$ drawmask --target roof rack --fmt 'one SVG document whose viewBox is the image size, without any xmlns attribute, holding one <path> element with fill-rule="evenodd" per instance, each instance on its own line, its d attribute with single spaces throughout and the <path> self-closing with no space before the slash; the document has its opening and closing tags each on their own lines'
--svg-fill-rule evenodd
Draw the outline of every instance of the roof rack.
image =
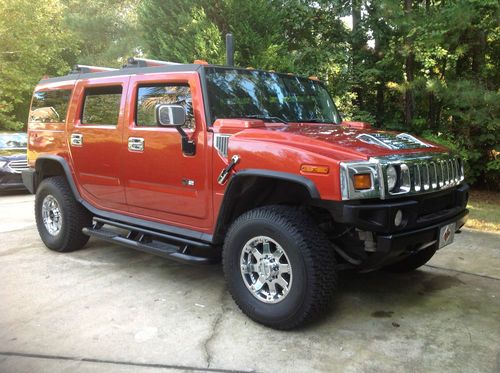
<svg viewBox="0 0 500 373">
<path fill-rule="evenodd" d="M 69 74 L 84 74 L 88 73 L 105 72 L 118 70 L 114 68 L 103 67 L 84 65 L 80 65 L 76 64 L 78 65 L 74 65 L 72 70 Z"/>
<path fill-rule="evenodd" d="M 123 68 L 138 67 L 153 67 L 157 66 L 174 65 L 181 65 L 180 63 L 164 61 L 150 59 L 140 58 L 131 57 L 127 59 L 127 64 L 123 66 Z"/>
</svg>

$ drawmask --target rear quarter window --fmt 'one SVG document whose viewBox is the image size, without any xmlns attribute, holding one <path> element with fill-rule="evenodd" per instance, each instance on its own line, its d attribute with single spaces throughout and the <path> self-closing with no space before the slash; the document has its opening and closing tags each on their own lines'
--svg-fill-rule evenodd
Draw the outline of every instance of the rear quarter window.
<svg viewBox="0 0 500 373">
<path fill-rule="evenodd" d="M 85 95 L 82 113 L 81 124 L 105 125 L 117 125 L 118 121 L 122 94 L 122 86 L 113 86 L 111 87 L 103 87 L 89 88 L 85 90 Z"/>
<path fill-rule="evenodd" d="M 65 122 L 68 106 L 72 91 L 70 90 L 52 90 L 50 91 L 39 91 L 34 93 L 29 118 L 30 122 L 51 123 L 60 123 Z"/>
</svg>

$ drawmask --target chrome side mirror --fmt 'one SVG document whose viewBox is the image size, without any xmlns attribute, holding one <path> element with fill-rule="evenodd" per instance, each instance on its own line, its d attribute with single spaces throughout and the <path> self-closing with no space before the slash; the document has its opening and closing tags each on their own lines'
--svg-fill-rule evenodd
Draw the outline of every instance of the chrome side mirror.
<svg viewBox="0 0 500 373">
<path fill-rule="evenodd" d="M 180 105 L 170 104 L 160 104 L 156 106 L 155 114 L 156 116 L 156 121 L 159 126 L 166 127 L 173 127 L 177 129 L 182 138 L 182 150 L 184 154 L 190 156 L 194 156 L 196 151 L 196 146 L 194 140 L 190 139 L 182 127 L 186 121 L 186 113 L 184 107 Z"/>
<path fill-rule="evenodd" d="M 156 121 L 159 126 L 170 127 L 176 127 L 183 126 L 186 121 L 186 116 L 185 109 L 180 105 L 163 104 L 159 104 L 156 107 L 155 115 L 156 113 Z"/>
</svg>

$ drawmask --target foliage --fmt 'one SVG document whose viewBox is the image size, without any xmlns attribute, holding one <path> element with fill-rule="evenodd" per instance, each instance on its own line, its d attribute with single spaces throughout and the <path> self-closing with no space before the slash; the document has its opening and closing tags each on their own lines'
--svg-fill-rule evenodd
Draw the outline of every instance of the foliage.
<svg viewBox="0 0 500 373">
<path fill-rule="evenodd" d="M 225 33 L 232 32 L 235 40 L 235 65 L 277 70 L 321 77 L 345 118 L 372 122 L 377 127 L 414 132 L 446 145 L 460 153 L 467 162 L 468 181 L 498 187 L 500 183 L 499 135 L 500 29 L 500 3 L 496 0 L 233 0 L 48 0 L 32 3 L 27 0 L 3 0 L 0 7 L 0 128 L 19 128 L 26 119 L 30 91 L 42 74 L 63 74 L 76 62 L 94 65 L 120 66 L 126 56 L 137 55 L 180 62 L 204 59 L 217 65 L 225 62 Z M 351 19 L 352 27 L 347 25 L 344 17 Z"/>
<path fill-rule="evenodd" d="M 48 0 L 41 2 L 34 2 L 30 0 L 1 0 L 0 6 L 0 128 L 14 130 L 22 128 L 24 123 L 27 119 L 31 93 L 35 84 L 45 74 L 59 74 L 66 71 L 68 66 L 62 55 L 74 52 L 74 45 L 71 39 L 63 30 L 63 6 L 56 0 Z"/>
<path fill-rule="evenodd" d="M 117 67 L 121 67 L 128 57 L 141 53 L 140 48 L 141 43 L 137 25 L 137 15 L 136 11 L 138 0 L 61 0 L 65 7 L 63 14 L 65 30 L 70 33 L 77 47 L 77 53 L 65 56 L 72 65 L 77 64 Z"/>
<path fill-rule="evenodd" d="M 203 59 L 215 63 L 222 64 L 225 60 L 225 34 L 229 32 L 233 33 L 236 43 L 235 63 L 241 66 L 251 66 L 263 68 L 274 68 L 286 66 L 286 61 L 281 58 L 285 46 L 282 36 L 284 31 L 281 26 L 277 4 L 271 1 L 263 0 L 257 0 L 250 2 L 243 0 L 218 0 L 214 1 L 190 0 L 144 0 L 139 10 L 139 18 L 144 31 L 143 36 L 150 55 L 155 58 L 187 63 L 191 63 L 196 59 Z"/>
</svg>

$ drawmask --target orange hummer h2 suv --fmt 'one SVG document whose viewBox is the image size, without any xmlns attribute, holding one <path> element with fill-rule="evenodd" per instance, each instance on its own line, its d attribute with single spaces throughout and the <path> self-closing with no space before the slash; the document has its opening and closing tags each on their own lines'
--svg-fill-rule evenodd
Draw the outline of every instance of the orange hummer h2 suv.
<svg viewBox="0 0 500 373">
<path fill-rule="evenodd" d="M 466 223 L 468 192 L 461 159 L 444 148 L 406 133 L 377 131 L 365 123 L 343 121 L 325 87 L 316 79 L 259 70 L 210 65 L 201 60 L 189 65 L 141 59 L 131 59 L 121 70 L 80 66 L 67 76 L 40 80 L 34 92 L 28 123 L 28 158 L 30 168 L 22 174 L 26 187 L 35 194 L 36 223 L 42 240 L 49 249 L 66 252 L 83 248 L 90 236 L 182 262 L 204 264 L 222 261 L 228 289 L 241 310 L 255 321 L 279 329 L 291 329 L 318 315 L 333 298 L 338 271 L 345 269 L 409 272 L 427 263 L 437 250 L 452 242 L 455 234 Z"/>
</svg>

